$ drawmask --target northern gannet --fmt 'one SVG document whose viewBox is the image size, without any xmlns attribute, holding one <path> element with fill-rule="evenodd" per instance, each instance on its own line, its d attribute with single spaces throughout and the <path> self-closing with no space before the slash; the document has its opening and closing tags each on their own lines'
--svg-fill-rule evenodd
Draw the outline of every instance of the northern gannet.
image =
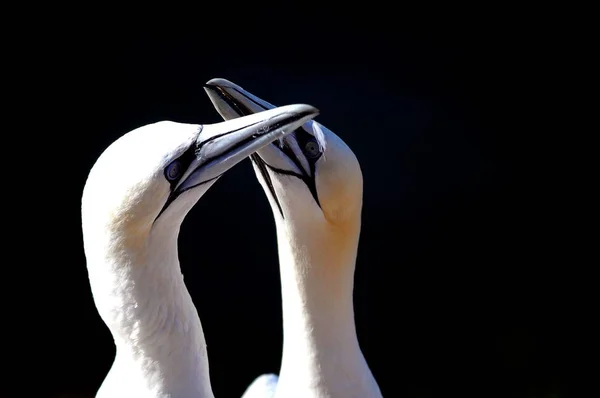
<svg viewBox="0 0 600 398">
<path fill-rule="evenodd" d="M 289 105 L 235 120 L 205 125 L 161 121 L 138 128 L 119 138 L 102 153 L 90 171 L 82 196 L 82 226 L 89 281 L 97 310 L 112 334 L 116 348 L 115 360 L 96 396 L 100 398 L 198 398 L 213 397 L 210 381 L 206 345 L 199 317 L 184 283 L 178 259 L 177 240 L 181 223 L 191 208 L 222 174 L 258 149 L 276 139 L 281 138 L 318 114 L 318 110 L 308 105 Z"/>
<path fill-rule="evenodd" d="M 358 160 L 349 147 L 336 135 L 324 126 L 309 120 L 293 133 L 263 148 L 251 156 L 256 175 L 270 202 L 276 224 L 282 295 L 284 340 L 282 360 L 279 377 L 273 374 L 262 375 L 249 386 L 243 397 L 356 398 L 382 397 L 380 389 L 360 349 L 355 328 L 353 304 L 353 287 L 355 264 L 361 224 L 362 194 L 362 174 Z M 212 79 L 204 85 L 209 98 L 225 121 L 276 107 L 225 79 Z"/>
</svg>

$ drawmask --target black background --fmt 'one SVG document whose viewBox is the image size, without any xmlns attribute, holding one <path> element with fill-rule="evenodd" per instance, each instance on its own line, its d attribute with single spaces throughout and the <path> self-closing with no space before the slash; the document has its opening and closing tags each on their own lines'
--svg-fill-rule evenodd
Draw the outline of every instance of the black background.
<svg viewBox="0 0 600 398">
<path fill-rule="evenodd" d="M 268 25 L 270 15 L 250 29 L 231 29 L 237 22 L 213 15 L 180 35 L 114 31 L 107 25 L 89 31 L 71 30 L 41 44 L 46 69 L 40 68 L 45 101 L 35 104 L 37 115 L 51 115 L 52 123 L 33 128 L 31 140 L 47 157 L 41 179 L 51 181 L 53 193 L 31 211 L 46 221 L 25 233 L 30 237 L 46 237 L 35 247 L 28 248 L 27 278 L 43 283 L 33 303 L 24 303 L 35 321 L 33 350 L 38 360 L 19 369 L 44 377 L 42 396 L 92 397 L 111 366 L 115 354 L 111 336 L 96 312 L 88 283 L 80 226 L 80 197 L 89 170 L 102 151 L 119 136 L 136 127 L 159 120 L 199 123 L 221 122 L 201 86 L 212 77 L 225 77 L 273 104 L 308 103 L 322 110 L 317 120 L 336 132 L 356 153 L 364 174 L 363 221 L 355 281 L 355 314 L 360 344 L 385 397 L 436 397 L 450 394 L 515 397 L 559 397 L 565 393 L 566 354 L 564 282 L 548 263 L 553 256 L 543 242 L 550 222 L 543 216 L 547 205 L 540 192 L 545 178 L 531 172 L 534 155 L 526 150 L 531 125 L 525 118 L 533 112 L 536 92 L 528 78 L 532 49 L 510 26 L 485 20 L 468 26 L 462 22 L 431 22 L 408 27 L 382 14 L 355 20 L 310 16 L 287 26 L 283 23 Z M 182 225 L 179 251 L 185 280 L 201 317 L 208 345 L 213 389 L 217 397 L 238 397 L 258 374 L 278 371 L 282 344 L 280 297 L 274 225 L 270 208 L 247 160 L 227 173 L 198 203 Z M 33 329 L 22 328 L 21 337 L 29 336 Z"/>
</svg>

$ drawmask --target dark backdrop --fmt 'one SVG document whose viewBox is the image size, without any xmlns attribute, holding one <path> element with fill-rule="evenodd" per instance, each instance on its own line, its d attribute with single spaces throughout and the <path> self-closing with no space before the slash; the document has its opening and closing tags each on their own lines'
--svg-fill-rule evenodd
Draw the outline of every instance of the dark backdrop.
<svg viewBox="0 0 600 398">
<path fill-rule="evenodd" d="M 543 202 L 537 194 L 539 180 L 528 173 L 531 154 L 523 150 L 529 128 L 521 120 L 531 109 L 531 88 L 525 83 L 526 52 L 505 25 L 488 26 L 485 20 L 475 27 L 433 23 L 410 29 L 372 17 L 373 29 L 362 23 L 334 26 L 326 19 L 310 18 L 288 30 L 271 29 L 265 37 L 242 30 L 230 31 L 223 20 L 212 21 L 221 28 L 208 32 L 200 26 L 179 37 L 136 33 L 111 36 L 110 28 L 80 35 L 73 31 L 44 46 L 52 90 L 37 107 L 57 120 L 50 125 L 38 125 L 31 141 L 47 156 L 42 180 L 52 171 L 53 194 L 35 206 L 46 221 L 27 234 L 46 238 L 27 254 L 36 267 L 29 276 L 45 285 L 35 302 L 27 304 L 36 318 L 36 374 L 43 374 L 42 395 L 92 397 L 111 366 L 115 352 L 111 337 L 96 311 L 89 288 L 80 227 L 80 196 L 89 170 L 102 151 L 119 136 L 136 127 L 164 119 L 198 124 L 221 121 L 201 87 L 212 77 L 225 77 L 274 104 L 309 103 L 322 110 L 318 120 L 342 137 L 356 153 L 364 173 L 364 207 L 355 286 L 356 323 L 361 347 L 386 397 L 436 397 L 452 395 L 555 397 L 564 390 L 565 345 L 562 328 L 561 283 L 543 253 Z M 217 397 L 237 397 L 256 376 L 265 372 L 278 372 L 282 340 L 279 285 L 275 234 L 271 211 L 248 160 L 228 172 L 200 201 L 185 220 L 179 239 L 181 262 L 186 282 L 201 317 L 208 344 L 212 384 Z"/>
</svg>

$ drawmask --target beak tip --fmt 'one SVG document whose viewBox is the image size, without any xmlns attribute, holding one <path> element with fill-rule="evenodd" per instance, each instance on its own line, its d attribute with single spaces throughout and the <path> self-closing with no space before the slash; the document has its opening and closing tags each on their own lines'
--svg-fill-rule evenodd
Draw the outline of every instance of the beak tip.
<svg viewBox="0 0 600 398">
<path fill-rule="evenodd" d="M 304 104 L 300 104 L 295 107 L 297 107 L 296 112 L 302 115 L 303 116 L 310 116 L 315 117 L 320 114 L 320 110 L 317 108 L 311 105 Z"/>
<path fill-rule="evenodd" d="M 225 79 L 221 78 L 214 78 L 207 81 L 204 85 L 204 87 L 215 87 L 220 86 L 224 88 L 231 88 L 235 86 L 233 83 Z"/>
</svg>

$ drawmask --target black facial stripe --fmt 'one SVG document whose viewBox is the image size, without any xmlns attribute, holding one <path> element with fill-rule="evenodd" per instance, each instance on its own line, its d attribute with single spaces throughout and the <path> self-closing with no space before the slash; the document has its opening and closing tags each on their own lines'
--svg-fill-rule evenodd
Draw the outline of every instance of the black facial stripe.
<svg viewBox="0 0 600 398">
<path fill-rule="evenodd" d="M 307 174 L 299 160 L 291 149 L 284 145 L 280 145 L 273 141 L 273 145 L 284 153 L 296 166 L 302 173 L 302 175 L 289 171 L 278 169 L 271 166 L 256 154 L 251 155 L 251 159 L 257 164 L 258 168 L 277 204 L 280 212 L 283 218 L 282 209 L 274 190 L 270 176 L 266 170 L 265 166 L 277 173 L 296 177 L 302 180 L 306 184 L 318 206 L 321 207 L 316 189 L 315 172 L 315 165 L 318 158 L 312 158 L 306 157 L 309 165 L 310 175 Z M 235 100 L 232 96 L 220 87 L 216 86 L 207 86 L 214 90 L 221 99 L 237 113 L 241 116 L 245 116 L 254 113 L 249 108 Z M 308 140 L 314 138 L 301 127 L 293 132 L 300 147 L 302 149 Z M 265 106 L 259 103 L 234 87 L 232 89 L 261 108 L 267 110 Z"/>
<path fill-rule="evenodd" d="M 250 125 L 241 127 L 235 130 L 216 135 L 205 141 L 204 141 L 197 145 L 192 145 L 179 157 L 172 161 L 179 161 L 184 171 L 179 178 L 172 180 L 167 179 L 166 168 L 163 172 L 166 180 L 169 181 L 170 187 L 170 193 L 163 207 L 155 219 L 156 220 L 167 208 L 171 204 L 184 192 L 188 190 L 219 178 L 221 175 L 218 176 L 180 191 L 175 190 L 181 179 L 181 178 L 189 168 L 192 162 L 196 157 L 196 152 L 200 150 L 206 144 L 218 138 L 235 132 L 254 125 L 260 123 L 260 121 Z M 240 146 L 245 144 L 253 139 L 253 137 L 249 137 L 236 145 L 227 152 L 234 150 Z M 190 175 L 194 173 L 199 167 L 205 166 L 219 156 L 214 157 L 216 158 L 211 158 L 194 169 Z"/>
<path fill-rule="evenodd" d="M 192 162 L 195 158 L 196 149 L 195 145 L 190 145 L 190 147 L 178 158 L 172 161 L 177 160 L 181 162 L 183 170 L 180 177 L 176 179 L 171 181 L 167 178 L 166 171 L 166 166 L 164 171 L 165 177 L 170 184 L 170 193 L 166 201 L 161 210 L 158 214 L 154 221 L 155 222 L 160 216 L 166 210 L 170 204 L 172 204 L 183 191 L 177 191 L 175 190 L 178 184 L 185 173 L 190 166 Z"/>
<path fill-rule="evenodd" d="M 254 125 L 260 123 L 260 121 L 251 125 L 242 127 L 222 134 L 216 135 L 205 141 L 204 141 L 197 145 L 191 145 L 179 158 L 175 159 L 181 162 L 182 166 L 185 171 L 189 169 L 191 162 L 196 158 L 196 152 L 200 150 L 206 144 L 218 138 L 235 132 Z M 174 191 L 180 181 L 181 177 L 177 179 L 170 181 L 170 194 L 159 215 L 163 213 L 166 208 L 180 195 L 184 192 L 192 188 L 214 180 L 220 176 L 208 180 L 180 191 Z M 230 152 L 254 139 L 254 137 L 248 137 L 248 138 L 238 143 L 226 152 Z M 201 167 L 205 166 L 222 155 L 219 155 L 212 158 L 208 158 L 205 162 L 195 168 L 190 175 L 197 171 Z M 165 168 L 165 178 L 167 178 Z M 185 172 L 180 175 L 185 175 Z"/>
<path fill-rule="evenodd" d="M 263 178 L 264 179 L 271 194 L 276 203 L 282 218 L 285 218 L 279 201 L 274 189 L 271 178 L 266 168 L 266 163 L 255 153 L 250 156 L 250 157 L 253 162 L 257 167 Z"/>
<path fill-rule="evenodd" d="M 235 99 L 225 91 L 219 87 L 217 91 L 220 98 L 224 100 L 227 104 L 239 113 L 243 115 L 247 115 L 252 113 L 246 106 L 235 101 Z M 300 127 L 292 133 L 295 137 L 302 151 L 306 144 L 310 140 L 314 140 L 313 136 L 305 131 L 302 127 Z M 256 105 L 267 111 L 267 108 L 244 93 L 237 89 L 232 87 L 232 89 Z M 303 170 L 299 162 L 291 150 L 289 152 L 283 151 L 287 156 L 291 158 L 300 170 Z M 314 176 L 314 165 L 319 157 L 315 158 L 311 158 L 307 157 L 307 160 L 310 165 L 311 173 Z M 284 150 L 282 148 L 277 145 L 281 150 Z"/>
<path fill-rule="evenodd" d="M 274 145 L 287 156 L 304 175 L 305 171 L 304 168 L 295 154 L 288 146 L 278 143 Z"/>
<path fill-rule="evenodd" d="M 316 142 L 315 136 L 314 137 L 301 127 L 299 128 L 293 133 L 300 150 L 304 152 L 305 147 L 308 142 Z M 305 156 L 310 168 L 312 174 L 312 169 L 316 163 L 317 160 L 321 157 L 322 154 L 316 157 Z"/>
<path fill-rule="evenodd" d="M 292 176 L 298 178 L 304 182 L 307 186 L 317 205 L 321 208 L 321 207 L 316 188 L 315 179 L 305 174 L 299 174 L 292 171 L 285 170 L 276 168 L 263 161 L 264 164 L 272 171 L 279 174 Z M 314 173 L 314 169 L 310 172 Z"/>
<path fill-rule="evenodd" d="M 218 179 L 222 174 L 213 178 L 189 187 L 183 190 L 174 192 L 170 195 L 169 196 L 165 204 L 157 216 L 154 221 L 156 221 L 160 216 L 168 207 L 171 204 L 183 193 L 191 189 L 207 183 L 212 181 Z"/>
<path fill-rule="evenodd" d="M 191 145 L 185 152 L 176 159 L 172 161 L 179 161 L 183 170 L 187 170 L 195 157 L 195 150 L 194 145 Z M 179 178 L 173 180 L 169 180 L 167 173 L 167 166 L 163 171 L 165 178 L 170 184 L 170 191 L 173 192 L 175 188 L 184 174 L 184 172 L 182 172 Z"/>
<path fill-rule="evenodd" d="M 304 182 L 309 189 L 317 205 L 321 208 L 321 207 L 316 188 L 315 180 L 305 174 L 299 174 L 292 171 L 275 168 L 267 163 L 256 153 L 250 156 L 251 158 L 257 165 L 261 174 L 265 180 L 270 191 L 276 201 L 281 214 L 283 218 L 283 212 L 281 206 L 275 193 L 271 178 L 266 168 L 278 174 L 291 176 L 298 178 Z"/>
<path fill-rule="evenodd" d="M 256 165 L 268 188 L 272 197 L 277 205 L 280 215 L 284 218 L 283 210 L 277 196 L 269 173 L 266 168 L 266 163 L 254 152 L 250 157 L 251 161 Z M 227 92 L 219 87 L 213 86 L 218 96 L 239 115 L 242 116 L 253 114 L 251 110 L 243 104 L 238 102 Z M 233 89 L 253 102 L 261 108 L 266 110 L 266 108 L 237 90 Z"/>
<path fill-rule="evenodd" d="M 260 137 L 278 129 L 282 126 L 301 119 L 308 114 L 302 113 L 293 114 L 277 123 L 271 125 L 266 129 L 235 143 L 231 148 L 228 148 L 226 152 L 211 158 L 207 158 L 190 173 L 188 177 L 192 175 L 201 167 L 205 167 L 211 163 L 245 145 Z M 260 120 L 256 122 L 222 134 L 216 135 L 196 145 L 191 145 L 178 159 L 186 171 L 189 170 L 191 163 L 197 155 L 197 152 L 206 144 L 220 137 L 234 133 L 243 129 L 249 128 L 265 121 L 266 120 Z M 222 175 L 213 178 L 182 190 L 175 190 L 179 184 L 181 177 L 170 182 L 170 194 L 165 204 L 156 218 L 155 221 L 175 199 L 184 192 L 190 189 L 217 179 Z M 182 176 L 187 173 L 183 172 Z"/>
<path fill-rule="evenodd" d="M 225 101 L 232 108 L 242 115 L 247 115 L 253 113 L 246 106 L 238 102 L 229 94 L 224 90 L 216 86 L 219 97 Z M 293 132 L 293 133 L 302 151 L 306 144 L 310 140 L 314 140 L 313 136 L 305 131 L 301 126 Z M 273 143 L 276 146 L 286 154 L 295 164 L 300 170 L 304 170 L 294 153 L 286 147 Z M 232 89 L 253 103 L 265 110 L 268 110 L 264 106 L 236 88 L 230 88 Z M 314 177 L 315 164 L 320 156 L 319 157 L 313 158 L 306 157 L 309 164 L 310 172 Z"/>
<path fill-rule="evenodd" d="M 302 180 L 307 186 L 318 206 L 321 207 L 316 187 L 316 178 L 315 174 L 316 170 L 315 165 L 318 158 L 311 158 L 304 156 L 308 163 L 309 169 L 309 173 L 306 172 L 300 161 L 292 150 L 286 145 L 277 142 L 272 144 L 281 151 L 291 160 L 302 174 L 300 174 L 290 171 L 275 168 L 267 163 L 265 163 L 273 172 L 293 176 Z M 297 142 L 301 149 L 303 148 L 306 142 L 313 139 L 311 135 L 305 132 L 303 128 L 299 128 L 293 133 Z"/>
</svg>

